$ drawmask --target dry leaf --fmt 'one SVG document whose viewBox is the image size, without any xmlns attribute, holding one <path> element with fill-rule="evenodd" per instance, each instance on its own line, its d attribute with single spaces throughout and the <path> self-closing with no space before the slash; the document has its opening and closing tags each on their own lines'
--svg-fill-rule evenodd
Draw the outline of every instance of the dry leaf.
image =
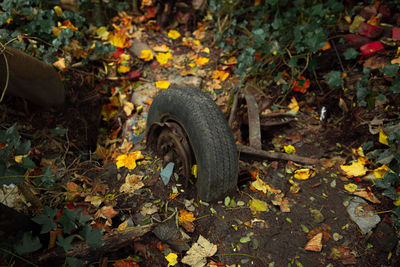
<svg viewBox="0 0 400 267">
<path fill-rule="evenodd" d="M 288 199 L 284 197 L 284 193 L 279 194 L 275 195 L 274 199 L 271 201 L 273 205 L 280 206 L 280 210 L 283 212 L 289 212 L 291 211 L 289 206 L 290 204 Z"/>
<path fill-rule="evenodd" d="M 164 65 L 168 63 L 168 60 L 173 58 L 172 54 L 168 52 L 169 53 L 157 53 L 156 58 L 156 60 L 161 64 L 159 65 Z"/>
<path fill-rule="evenodd" d="M 267 203 L 261 200 L 256 199 L 252 199 L 250 202 L 250 208 L 253 213 L 268 211 L 269 210 L 268 205 Z"/>
<path fill-rule="evenodd" d="M 183 209 L 180 209 L 179 221 L 182 222 L 186 221 L 191 222 L 192 222 L 196 219 L 193 214 L 192 212 L 187 211 Z"/>
<path fill-rule="evenodd" d="M 353 161 L 351 165 L 340 165 L 341 168 L 346 175 L 346 176 L 351 177 L 364 176 L 368 170 L 364 165 L 365 165 L 365 161 L 361 156 L 357 161 Z"/>
<path fill-rule="evenodd" d="M 141 153 L 141 151 L 137 151 L 135 152 L 127 154 L 129 155 L 124 154 L 117 157 L 116 162 L 117 160 L 116 164 L 117 168 L 125 167 L 131 170 L 135 169 L 136 165 L 136 160 L 139 160 L 144 158 L 144 157 Z"/>
<path fill-rule="evenodd" d="M 166 256 L 165 257 L 165 258 L 168 262 L 168 266 L 166 267 L 172 266 L 176 266 L 174 265 L 178 264 L 177 257 L 178 259 L 178 255 L 174 253 L 170 252 L 172 253 L 170 253 Z"/>
<path fill-rule="evenodd" d="M 168 33 L 168 37 L 172 39 L 176 39 L 180 37 L 181 35 L 178 31 L 174 30 L 170 30 Z"/>
<path fill-rule="evenodd" d="M 284 149 L 285 153 L 290 154 L 292 154 L 296 152 L 296 150 L 294 146 L 292 145 L 288 145 L 284 146 Z"/>
<path fill-rule="evenodd" d="M 375 174 L 375 178 L 380 179 L 382 179 L 385 175 L 389 168 L 387 167 L 389 166 L 383 165 L 382 166 L 377 168 L 373 170 L 374 176 Z"/>
<path fill-rule="evenodd" d="M 316 235 L 306 244 L 305 249 L 305 250 L 319 252 L 322 250 L 322 238 L 323 234 L 321 232 Z"/>
<path fill-rule="evenodd" d="M 381 127 L 379 127 L 379 141 L 380 143 L 388 146 L 389 145 L 388 141 L 388 137 L 383 131 Z"/>
<path fill-rule="evenodd" d="M 138 175 L 134 174 L 128 174 L 125 178 L 125 182 L 120 188 L 120 192 L 123 193 L 132 193 L 141 188 L 145 185 L 144 184 L 142 181 L 143 176 Z"/>
<path fill-rule="evenodd" d="M 149 61 L 153 60 L 153 54 L 151 50 L 145 49 L 146 50 L 142 50 L 140 55 L 139 58 L 143 59 L 145 61 Z"/>
<path fill-rule="evenodd" d="M 118 214 L 118 212 L 114 210 L 112 206 L 105 206 L 101 208 L 101 213 L 104 217 L 108 218 L 112 218 Z"/>
<path fill-rule="evenodd" d="M 194 59 L 194 60 L 198 66 L 200 66 L 204 65 L 209 62 L 209 58 L 203 57 L 198 57 Z"/>
<path fill-rule="evenodd" d="M 351 193 L 354 193 L 357 189 L 358 188 L 356 184 L 352 183 L 344 185 L 345 190 Z"/>
<path fill-rule="evenodd" d="M 356 189 L 353 193 L 353 194 L 363 198 L 373 203 L 374 203 L 378 204 L 382 202 L 374 196 L 376 195 L 374 195 L 369 187 L 365 187 L 367 188 L 360 189 Z"/>
<path fill-rule="evenodd" d="M 290 104 L 288 106 L 290 110 L 294 112 L 298 112 L 299 110 L 299 106 L 297 101 L 295 97 L 292 97 Z"/>
<path fill-rule="evenodd" d="M 315 176 L 315 170 L 313 169 L 297 169 L 294 174 L 294 178 L 298 179 L 299 180 L 306 180 L 310 178 L 308 177 L 312 177 Z"/>
<path fill-rule="evenodd" d="M 251 183 L 250 185 L 250 189 L 253 191 L 259 191 L 263 193 L 263 195 L 266 195 L 268 191 L 269 192 L 274 194 L 278 194 L 281 193 L 281 190 L 276 189 L 267 184 L 262 180 L 257 175 L 256 180 Z"/>
<path fill-rule="evenodd" d="M 65 71 L 67 69 L 66 65 L 65 58 L 58 58 L 58 60 L 57 61 L 53 63 L 53 67 L 54 66 L 61 70 L 61 71 Z"/>
<path fill-rule="evenodd" d="M 168 89 L 170 85 L 170 82 L 169 81 L 161 80 L 160 81 L 156 81 L 155 84 L 156 87 L 162 89 Z"/>
<path fill-rule="evenodd" d="M 99 27 L 96 31 L 96 33 L 101 39 L 101 40 L 105 41 L 108 40 L 109 35 L 110 33 L 108 32 L 106 27 L 104 25 L 103 27 Z"/>
<path fill-rule="evenodd" d="M 100 196 L 95 196 L 90 195 L 86 196 L 84 201 L 87 202 L 89 202 L 96 207 L 99 207 L 103 201 L 104 199 L 104 197 Z"/>
<path fill-rule="evenodd" d="M 161 52 L 165 53 L 169 51 L 169 47 L 164 44 L 160 45 L 157 45 L 153 46 L 153 50 L 156 52 Z"/>
<path fill-rule="evenodd" d="M 117 70 L 119 74 L 120 73 L 126 73 L 130 71 L 130 67 L 125 65 L 119 65 Z"/>
<path fill-rule="evenodd" d="M 206 239 L 202 236 L 200 234 L 198 241 L 192 245 L 192 247 L 188 250 L 186 254 L 182 260 L 182 263 L 187 264 L 191 266 L 200 267 L 205 266 L 207 263 L 206 257 L 212 257 L 217 251 L 217 245 L 213 244 Z"/>
</svg>

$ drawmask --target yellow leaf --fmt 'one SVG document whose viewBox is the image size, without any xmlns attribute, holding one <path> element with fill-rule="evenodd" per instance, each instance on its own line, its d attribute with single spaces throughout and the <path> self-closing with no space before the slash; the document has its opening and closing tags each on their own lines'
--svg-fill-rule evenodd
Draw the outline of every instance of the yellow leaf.
<svg viewBox="0 0 400 267">
<path fill-rule="evenodd" d="M 348 184 L 344 185 L 345 190 L 346 190 L 351 193 L 355 192 L 357 189 L 357 185 L 353 183 Z"/>
<path fill-rule="evenodd" d="M 61 71 L 65 71 L 67 69 L 66 65 L 65 58 L 60 58 L 55 62 L 53 63 L 53 67 L 54 66 L 61 70 Z"/>
<path fill-rule="evenodd" d="M 254 190 L 260 191 L 264 194 L 266 194 L 269 192 L 274 194 L 278 194 L 282 192 L 280 191 L 282 190 L 276 189 L 267 184 L 257 176 L 256 180 L 251 183 L 250 188 L 251 190 L 256 191 Z"/>
<path fill-rule="evenodd" d="M 57 16 L 60 17 L 62 16 L 62 8 L 59 6 L 54 6 L 54 8 L 53 8 Z"/>
<path fill-rule="evenodd" d="M 178 31 L 174 30 L 170 30 L 168 33 L 168 37 L 172 39 L 176 39 L 180 37 L 181 35 Z"/>
<path fill-rule="evenodd" d="M 388 142 L 388 137 L 383 131 L 381 127 L 379 127 L 379 142 L 385 145 L 389 145 Z"/>
<path fill-rule="evenodd" d="M 140 151 L 135 151 L 137 152 L 129 153 L 128 155 L 124 154 L 117 157 L 116 160 L 117 161 L 116 164 L 117 168 L 125 167 L 131 170 L 135 169 L 136 165 L 136 160 L 142 159 L 144 158 Z"/>
<path fill-rule="evenodd" d="M 209 58 L 203 57 L 198 57 L 194 59 L 194 60 L 198 66 L 200 66 L 204 65 L 209 62 Z"/>
<path fill-rule="evenodd" d="M 115 33 L 113 34 L 109 34 L 109 40 L 111 44 L 119 48 L 123 48 L 128 47 L 128 43 L 126 37 L 126 36 L 121 33 Z"/>
<path fill-rule="evenodd" d="M 169 53 L 157 53 L 156 57 L 157 61 L 161 64 L 159 65 L 164 65 L 168 63 L 168 60 L 173 58 L 172 54 L 168 52 Z"/>
<path fill-rule="evenodd" d="M 193 214 L 192 212 L 189 212 L 183 209 L 180 209 L 180 211 L 179 222 L 188 221 L 188 222 L 192 222 L 196 219 Z"/>
<path fill-rule="evenodd" d="M 130 67 L 125 65 L 119 65 L 118 68 L 118 72 L 121 73 L 126 73 L 130 71 Z"/>
<path fill-rule="evenodd" d="M 142 54 L 138 57 L 144 60 L 145 61 L 149 61 L 153 59 L 153 54 L 151 50 L 142 50 L 141 53 Z"/>
<path fill-rule="evenodd" d="M 170 252 L 172 253 L 170 253 L 166 256 L 165 257 L 168 262 L 168 267 L 171 266 L 175 266 L 178 262 L 177 260 L 178 256 L 177 254 Z"/>
<path fill-rule="evenodd" d="M 312 178 L 315 174 L 315 170 L 313 169 L 299 169 L 295 171 L 294 176 L 296 179 L 301 180 L 306 180 L 311 176 Z"/>
<path fill-rule="evenodd" d="M 157 45 L 153 46 L 153 50 L 156 52 L 164 52 L 164 53 L 169 51 L 169 47 L 164 44 L 160 45 Z"/>
<path fill-rule="evenodd" d="M 250 209 L 251 209 L 253 213 L 266 211 L 270 210 L 268 208 L 268 204 L 265 202 L 261 200 L 256 199 L 252 199 L 250 203 Z"/>
<path fill-rule="evenodd" d="M 8 24 L 10 24 L 13 20 L 13 18 L 11 17 L 7 19 L 6 22 Z"/>
<path fill-rule="evenodd" d="M 22 159 L 26 157 L 26 155 L 16 155 L 14 158 L 15 162 L 19 163 L 20 165 L 22 163 Z"/>
<path fill-rule="evenodd" d="M 126 220 L 118 226 L 118 231 L 124 231 L 128 226 L 128 220 Z"/>
<path fill-rule="evenodd" d="M 288 146 L 284 146 L 284 149 L 285 153 L 290 154 L 292 154 L 296 152 L 296 150 L 294 146 L 292 145 L 286 145 Z"/>
<path fill-rule="evenodd" d="M 161 81 L 157 81 L 155 84 L 157 88 L 164 89 L 168 89 L 170 85 L 170 82 L 169 81 L 159 80 Z"/>
<path fill-rule="evenodd" d="M 198 172 L 198 165 L 196 164 L 192 166 L 191 170 L 191 174 L 196 178 L 197 178 Z"/>
<path fill-rule="evenodd" d="M 341 168 L 348 177 L 363 176 L 365 175 L 368 170 L 364 165 L 363 160 L 358 160 L 351 163 L 353 164 L 350 165 L 340 165 Z"/>
<path fill-rule="evenodd" d="M 109 35 L 110 33 L 108 32 L 106 27 L 104 25 L 103 27 L 99 27 L 96 31 L 96 33 L 101 39 L 102 40 L 108 40 Z"/>
<path fill-rule="evenodd" d="M 207 47 L 203 49 L 200 51 L 208 54 L 210 53 L 210 49 Z"/>
<path fill-rule="evenodd" d="M 395 206 L 400 206 L 400 197 L 399 195 L 393 203 Z"/>
<path fill-rule="evenodd" d="M 388 170 L 389 168 L 385 165 L 381 165 L 383 166 L 379 167 L 374 170 L 374 174 L 377 179 L 382 179 Z"/>
<path fill-rule="evenodd" d="M 212 73 L 212 78 L 215 79 L 221 79 L 219 80 L 224 81 L 229 77 L 229 73 L 225 71 L 221 70 L 214 70 Z"/>
<path fill-rule="evenodd" d="M 296 101 L 295 97 L 292 97 L 291 103 L 288 106 L 290 109 L 291 110 L 294 112 L 298 112 L 299 110 L 299 106 L 297 100 Z"/>
</svg>

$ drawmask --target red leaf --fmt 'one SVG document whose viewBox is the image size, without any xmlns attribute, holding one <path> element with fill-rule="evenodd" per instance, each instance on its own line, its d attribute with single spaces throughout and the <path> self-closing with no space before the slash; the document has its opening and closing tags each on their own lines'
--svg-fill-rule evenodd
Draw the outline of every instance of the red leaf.
<svg viewBox="0 0 400 267">
<path fill-rule="evenodd" d="M 138 80 L 141 76 L 143 74 L 139 71 L 137 70 L 135 70 L 128 73 L 128 78 L 131 80 Z"/>
<path fill-rule="evenodd" d="M 376 42 L 373 42 L 363 45 L 360 49 L 363 54 L 363 55 L 367 56 L 371 56 L 379 52 L 384 52 L 385 50 L 383 46 L 379 41 L 374 41 Z"/>
<path fill-rule="evenodd" d="M 396 40 L 400 40 L 400 27 L 393 27 L 392 30 L 392 39 Z"/>
<path fill-rule="evenodd" d="M 383 28 L 379 27 L 380 26 L 371 25 L 367 23 L 363 22 L 364 23 L 361 23 L 358 29 L 358 33 L 365 36 L 369 38 L 377 38 L 382 34 Z"/>
<path fill-rule="evenodd" d="M 364 36 L 353 34 L 347 34 L 346 36 L 345 34 L 345 39 L 349 42 L 351 46 L 357 49 L 366 44 L 372 41 L 368 38 Z"/>
</svg>

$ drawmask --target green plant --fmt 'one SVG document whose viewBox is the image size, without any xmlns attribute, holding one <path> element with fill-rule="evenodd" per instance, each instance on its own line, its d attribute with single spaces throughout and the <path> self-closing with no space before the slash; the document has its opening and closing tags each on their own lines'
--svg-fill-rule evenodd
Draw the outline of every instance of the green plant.
<svg viewBox="0 0 400 267">
<path fill-rule="evenodd" d="M 212 0 L 208 2 L 216 20 L 216 42 L 227 53 L 239 54 L 236 73 L 242 77 L 267 76 L 281 71 L 282 67 L 290 68 L 292 78 L 296 78 L 306 70 L 311 68 L 317 63 L 309 64 L 310 56 L 318 51 L 326 44 L 330 26 L 336 22 L 338 13 L 344 8 L 340 2 L 334 0 L 324 1 L 309 1 L 305 0 L 289 1 L 263 1 L 258 5 L 249 5 L 249 1 L 233 0 L 216 1 Z"/>
<path fill-rule="evenodd" d="M 66 10 L 56 12 L 57 9 L 53 8 L 53 1 L 27 0 L 7 0 L 0 4 L 0 42 L 28 52 L 34 55 L 48 63 L 52 63 L 58 60 L 57 56 L 64 56 L 67 51 L 83 50 L 83 53 L 70 53 L 70 62 L 74 56 L 78 59 L 83 58 L 83 63 L 87 62 L 90 55 L 103 56 L 115 51 L 115 47 L 109 44 L 105 45 L 98 42 L 94 45 L 87 42 L 86 36 L 89 29 L 85 25 L 86 19 L 77 12 Z M 83 7 L 86 4 L 81 3 Z M 87 1 L 79 1 L 87 3 Z"/>
<path fill-rule="evenodd" d="M 48 188 L 54 186 L 56 179 L 56 175 L 47 167 L 37 169 L 42 174 L 35 176 L 29 176 L 29 170 L 36 168 L 36 164 L 30 159 L 31 142 L 29 140 L 21 143 L 21 137 L 17 131 L 17 125 L 16 123 L 6 130 L 0 130 L 0 186 L 20 183 L 27 177 L 33 178 L 38 185 Z"/>
</svg>

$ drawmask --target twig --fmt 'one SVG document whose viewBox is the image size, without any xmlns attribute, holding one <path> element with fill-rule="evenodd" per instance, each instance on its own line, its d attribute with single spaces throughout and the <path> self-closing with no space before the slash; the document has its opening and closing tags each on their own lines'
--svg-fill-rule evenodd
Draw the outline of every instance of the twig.
<svg viewBox="0 0 400 267">
<path fill-rule="evenodd" d="M 0 248 L 0 252 L 1 250 L 2 252 L 13 256 L 26 263 L 36 267 L 40 267 L 39 266 L 33 263 L 18 255 L 10 251 L 3 248 Z"/>
<path fill-rule="evenodd" d="M 237 144 L 237 148 L 240 153 L 240 157 L 244 154 L 246 154 L 252 156 L 256 156 L 264 158 L 280 160 L 287 160 L 296 162 L 307 165 L 314 165 L 319 164 L 319 160 L 300 156 L 278 152 L 269 152 L 262 150 L 256 149 L 248 146 Z"/>
<path fill-rule="evenodd" d="M 239 94 L 239 90 L 238 90 L 235 95 L 234 98 L 230 113 L 229 117 L 228 124 L 230 127 L 231 128 L 232 128 L 232 124 L 235 118 L 235 117 L 237 110 Z"/>
</svg>

